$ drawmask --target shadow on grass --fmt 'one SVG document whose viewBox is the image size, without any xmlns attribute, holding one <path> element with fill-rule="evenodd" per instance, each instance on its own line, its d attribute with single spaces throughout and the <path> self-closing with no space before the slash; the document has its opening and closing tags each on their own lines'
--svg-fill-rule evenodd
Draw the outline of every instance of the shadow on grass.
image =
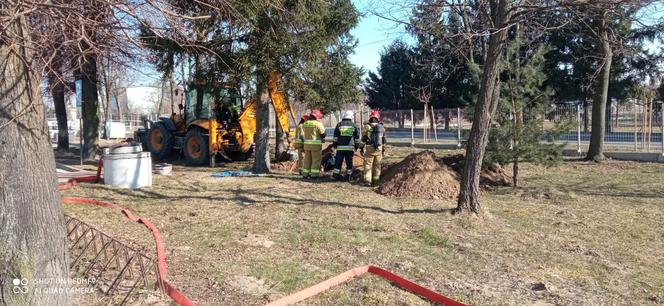
<svg viewBox="0 0 664 306">
<path fill-rule="evenodd" d="M 192 194 L 171 196 L 151 190 L 135 190 L 117 189 L 109 188 L 108 191 L 124 196 L 143 199 L 175 201 L 188 200 L 223 201 L 232 201 L 243 207 L 262 204 L 274 203 L 278 203 L 294 205 L 333 206 L 344 208 L 349 208 L 371 210 L 389 214 L 452 214 L 453 208 L 429 209 L 407 209 L 391 210 L 378 206 L 364 205 L 334 201 L 330 201 L 314 199 L 300 198 L 293 196 L 268 192 L 271 188 L 262 188 L 260 191 L 256 189 L 244 189 L 240 187 L 224 191 L 230 193 L 230 196 L 218 195 L 200 195 Z"/>
</svg>

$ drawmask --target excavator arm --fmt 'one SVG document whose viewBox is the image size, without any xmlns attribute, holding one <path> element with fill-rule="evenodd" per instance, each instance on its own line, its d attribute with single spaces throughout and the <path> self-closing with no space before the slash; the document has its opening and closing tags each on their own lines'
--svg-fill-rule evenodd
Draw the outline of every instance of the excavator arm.
<svg viewBox="0 0 664 306">
<path fill-rule="evenodd" d="M 294 136 L 294 131 L 291 131 L 288 119 L 289 114 L 295 123 L 294 113 L 291 106 L 286 97 L 283 81 L 280 75 L 276 71 L 272 71 L 269 76 L 268 85 L 268 89 L 278 122 L 282 128 L 282 130 L 288 135 L 289 143 L 291 142 L 290 138 Z"/>
<path fill-rule="evenodd" d="M 290 143 L 295 133 L 290 129 L 289 120 L 289 114 L 294 123 L 296 122 L 292 107 L 286 97 L 283 81 L 279 73 L 273 71 L 269 73 L 268 86 L 268 90 L 272 104 L 274 108 L 278 124 L 287 135 L 290 148 Z M 255 98 L 248 102 L 239 118 L 240 124 L 242 131 L 242 143 L 241 147 L 243 152 L 248 151 L 254 141 L 254 137 L 256 130 L 256 114 L 257 104 Z"/>
</svg>

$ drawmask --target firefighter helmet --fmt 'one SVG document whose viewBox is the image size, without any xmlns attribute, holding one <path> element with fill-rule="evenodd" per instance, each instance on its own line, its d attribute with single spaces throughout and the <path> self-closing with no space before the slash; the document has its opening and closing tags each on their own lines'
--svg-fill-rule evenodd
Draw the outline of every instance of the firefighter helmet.
<svg viewBox="0 0 664 306">
<path fill-rule="evenodd" d="M 371 112 L 369 118 L 376 118 L 379 122 L 380 120 L 380 113 L 377 111 L 375 110 Z"/>
<path fill-rule="evenodd" d="M 354 115 L 353 111 L 347 110 L 349 111 L 345 111 L 342 116 L 342 119 L 347 119 L 352 120 L 354 116 Z"/>
<path fill-rule="evenodd" d="M 312 115 L 317 119 L 322 119 L 323 117 L 323 113 L 318 109 L 314 109 L 313 111 L 312 109 L 311 115 Z"/>
</svg>

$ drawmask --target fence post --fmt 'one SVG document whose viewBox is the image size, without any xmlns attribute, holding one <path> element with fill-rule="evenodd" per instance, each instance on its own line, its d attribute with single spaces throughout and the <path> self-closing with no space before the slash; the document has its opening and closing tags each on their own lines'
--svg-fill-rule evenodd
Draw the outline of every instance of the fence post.
<svg viewBox="0 0 664 306">
<path fill-rule="evenodd" d="M 431 118 L 433 126 L 434 136 L 435 138 L 435 142 L 438 142 L 437 131 L 436 118 L 433 105 L 431 105 Z"/>
<path fill-rule="evenodd" d="M 422 103 L 424 104 L 423 119 L 423 141 L 424 143 L 428 143 L 428 112 L 427 110 L 428 108 L 426 103 Z"/>
<path fill-rule="evenodd" d="M 576 106 L 577 112 L 577 152 L 580 156 L 581 154 L 581 129 L 581 106 L 578 102 Z"/>
<path fill-rule="evenodd" d="M 664 156 L 664 102 L 663 100 L 660 104 L 660 122 L 661 126 L 660 132 L 661 152 L 662 156 Z"/>
<path fill-rule="evenodd" d="M 79 142 L 80 162 L 80 166 L 83 166 L 83 135 L 84 131 L 83 129 L 82 110 L 81 113 L 79 115 Z"/>
<path fill-rule="evenodd" d="M 637 129 L 637 105 L 636 100 L 634 100 L 633 113 L 633 128 L 634 134 L 633 132 L 634 144 L 634 151 L 637 151 L 637 144 L 638 140 Z"/>
<path fill-rule="evenodd" d="M 415 146 L 414 145 L 414 119 L 413 110 L 411 107 L 410 111 L 410 115 L 411 131 L 411 147 Z"/>
<path fill-rule="evenodd" d="M 461 121 L 461 112 L 459 107 L 457 107 L 457 138 L 458 144 L 457 142 L 457 147 L 461 147 L 461 128 L 462 130 Z"/>
</svg>

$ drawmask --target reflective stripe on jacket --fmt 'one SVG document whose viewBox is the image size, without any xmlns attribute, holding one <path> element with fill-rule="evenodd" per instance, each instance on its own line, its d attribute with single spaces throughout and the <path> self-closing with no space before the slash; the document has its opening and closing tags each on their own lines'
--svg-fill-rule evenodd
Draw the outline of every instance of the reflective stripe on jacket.
<svg viewBox="0 0 664 306">
<path fill-rule="evenodd" d="M 325 129 L 322 123 L 316 120 L 306 120 L 303 124 L 301 131 L 302 135 L 303 144 L 307 145 L 308 144 L 321 144 L 325 137 Z"/>
<path fill-rule="evenodd" d="M 334 131 L 333 143 L 337 144 L 337 150 L 346 151 L 350 151 L 354 150 L 355 144 L 359 142 L 359 135 L 358 130 L 355 124 L 349 119 L 344 119 L 338 123 Z"/>
</svg>

